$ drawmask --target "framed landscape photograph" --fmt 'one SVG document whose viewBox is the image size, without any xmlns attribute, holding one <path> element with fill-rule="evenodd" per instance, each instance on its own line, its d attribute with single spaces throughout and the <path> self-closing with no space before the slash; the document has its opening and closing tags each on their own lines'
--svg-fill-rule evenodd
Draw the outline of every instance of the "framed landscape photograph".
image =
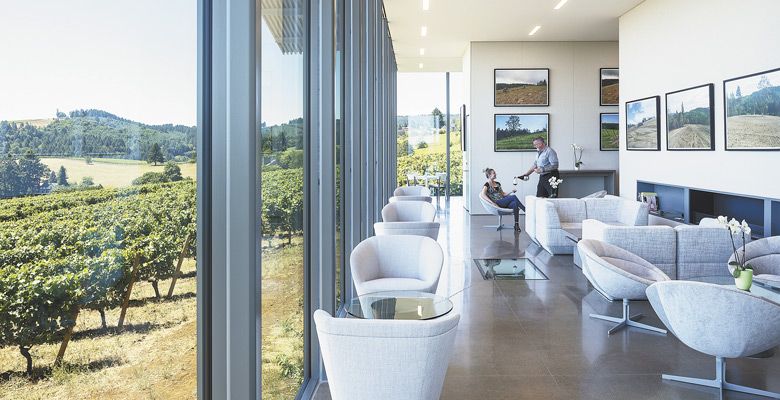
<svg viewBox="0 0 780 400">
<path fill-rule="evenodd" d="M 780 68 L 723 81 L 724 92 L 725 150 L 780 150 Z"/>
<path fill-rule="evenodd" d="M 672 92 L 666 94 L 666 116 L 667 138 L 667 150 L 714 150 L 714 84 L 707 84 Z"/>
<path fill-rule="evenodd" d="M 619 151 L 619 113 L 600 113 L 600 151 Z"/>
<path fill-rule="evenodd" d="M 549 106 L 549 68 L 538 68 L 534 69 L 526 68 L 517 68 L 515 69 L 494 69 L 494 106 Z"/>
<path fill-rule="evenodd" d="M 660 96 L 653 96 L 646 98 L 626 102 L 626 146 L 627 150 L 643 150 L 656 151 L 660 150 L 660 127 L 658 123 L 660 112 Z"/>
<path fill-rule="evenodd" d="M 600 68 L 600 106 L 614 106 L 619 105 L 619 68 Z"/>
<path fill-rule="evenodd" d="M 500 152 L 535 151 L 533 144 L 533 139 L 537 137 L 543 137 L 548 144 L 550 143 L 549 138 L 549 114 L 545 113 L 540 113 L 536 114 L 494 114 L 494 130 L 495 134 L 494 147 L 494 151 Z"/>
</svg>

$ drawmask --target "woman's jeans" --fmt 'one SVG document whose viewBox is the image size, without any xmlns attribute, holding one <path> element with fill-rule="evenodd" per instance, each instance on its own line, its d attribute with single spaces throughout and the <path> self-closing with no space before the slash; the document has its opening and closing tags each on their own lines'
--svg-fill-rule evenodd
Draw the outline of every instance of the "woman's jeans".
<svg viewBox="0 0 780 400">
<path fill-rule="evenodd" d="M 497 205 L 503 208 L 510 208 L 514 210 L 514 214 L 515 225 L 519 223 L 519 210 L 521 209 L 525 212 L 525 206 L 521 202 L 519 198 L 514 194 L 510 194 L 495 202 Z"/>
</svg>

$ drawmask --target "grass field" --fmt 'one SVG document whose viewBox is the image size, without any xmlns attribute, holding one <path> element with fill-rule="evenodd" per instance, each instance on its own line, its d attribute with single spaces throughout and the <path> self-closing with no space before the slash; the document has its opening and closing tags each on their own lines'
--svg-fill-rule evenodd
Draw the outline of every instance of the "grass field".
<svg viewBox="0 0 780 400">
<path fill-rule="evenodd" d="M 497 90 L 495 96 L 495 101 L 496 105 L 543 105 L 547 104 L 547 98 L 548 85 L 528 85 L 524 86 L 520 86 Z"/>
<path fill-rule="evenodd" d="M 110 159 L 92 158 L 92 164 L 87 164 L 84 158 L 42 158 L 41 161 L 49 167 L 52 171 L 57 172 L 62 165 L 66 168 L 69 183 L 78 184 L 84 176 L 93 177 L 94 183 L 109 188 L 117 188 L 131 185 L 132 181 L 147 172 L 163 172 L 164 165 L 154 166 L 143 161 L 120 159 Z M 180 165 L 182 176 L 195 178 L 196 172 L 196 163 L 181 163 Z"/>
<path fill-rule="evenodd" d="M 671 149 L 711 149 L 711 137 L 709 128 L 709 125 L 691 124 L 687 124 L 682 127 L 668 132 L 668 147 Z"/>
<path fill-rule="evenodd" d="M 31 380 L 24 375 L 24 359 L 17 348 L 0 348 L 0 400 L 63 399 L 194 399 L 196 395 L 196 297 L 195 261 L 190 259 L 182 267 L 183 277 L 177 281 L 173 299 L 155 300 L 152 285 L 146 282 L 139 282 L 134 288 L 125 323 L 125 330 L 120 332 L 115 329 L 119 309 L 106 311 L 109 329 L 102 329 L 99 314 L 95 311 L 84 310 L 79 314 L 73 338 L 69 344 L 62 367 L 52 367 L 60 343 L 43 344 L 32 348 L 35 378 Z M 161 281 L 160 290 L 166 295 L 170 281 Z"/>
<path fill-rule="evenodd" d="M 495 144 L 495 149 L 498 151 L 524 151 L 522 150 L 531 151 L 535 151 L 533 144 L 533 139 L 539 136 L 545 137 L 547 141 L 547 132 L 545 131 L 515 135 L 497 140 Z"/>
<path fill-rule="evenodd" d="M 769 148 L 776 149 L 780 148 L 780 117 L 769 115 L 741 115 L 727 117 L 727 147 L 731 149 L 738 148 Z"/>
<path fill-rule="evenodd" d="M 619 147 L 619 129 L 613 129 L 601 128 L 601 145 L 603 150 L 617 150 Z"/>
<path fill-rule="evenodd" d="M 653 150 L 657 149 L 658 142 L 657 121 L 656 117 L 646 121 L 641 125 L 634 126 L 627 129 L 627 149 L 651 149 Z"/>
</svg>

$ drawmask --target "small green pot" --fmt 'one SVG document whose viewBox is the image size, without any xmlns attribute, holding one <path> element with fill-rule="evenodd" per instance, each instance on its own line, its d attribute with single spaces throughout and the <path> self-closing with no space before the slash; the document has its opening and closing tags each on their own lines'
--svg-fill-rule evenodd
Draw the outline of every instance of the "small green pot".
<svg viewBox="0 0 780 400">
<path fill-rule="evenodd" d="M 735 284 L 737 288 L 742 290 L 749 291 L 752 285 L 753 275 L 753 269 L 748 269 L 740 271 L 739 275 L 735 280 Z"/>
</svg>

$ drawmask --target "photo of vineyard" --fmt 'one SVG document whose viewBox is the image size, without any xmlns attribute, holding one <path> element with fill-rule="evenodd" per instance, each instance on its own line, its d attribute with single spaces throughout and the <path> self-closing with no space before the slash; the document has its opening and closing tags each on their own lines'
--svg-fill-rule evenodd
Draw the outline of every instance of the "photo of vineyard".
<svg viewBox="0 0 780 400">
<path fill-rule="evenodd" d="M 619 150 L 619 114 L 613 113 L 602 113 L 600 116 L 600 150 L 604 151 Z"/>
<path fill-rule="evenodd" d="M 543 137 L 548 144 L 549 142 L 549 114 L 496 114 L 494 123 L 495 129 L 495 151 L 536 151 L 532 144 L 535 137 Z"/>
<path fill-rule="evenodd" d="M 753 149 L 780 150 L 780 69 L 734 79 L 723 82 L 726 99 L 726 149 L 748 150 Z"/>
<path fill-rule="evenodd" d="M 609 105 L 618 105 L 619 99 L 619 69 L 613 68 L 602 68 L 600 71 L 600 105 L 604 106 Z"/>
</svg>

